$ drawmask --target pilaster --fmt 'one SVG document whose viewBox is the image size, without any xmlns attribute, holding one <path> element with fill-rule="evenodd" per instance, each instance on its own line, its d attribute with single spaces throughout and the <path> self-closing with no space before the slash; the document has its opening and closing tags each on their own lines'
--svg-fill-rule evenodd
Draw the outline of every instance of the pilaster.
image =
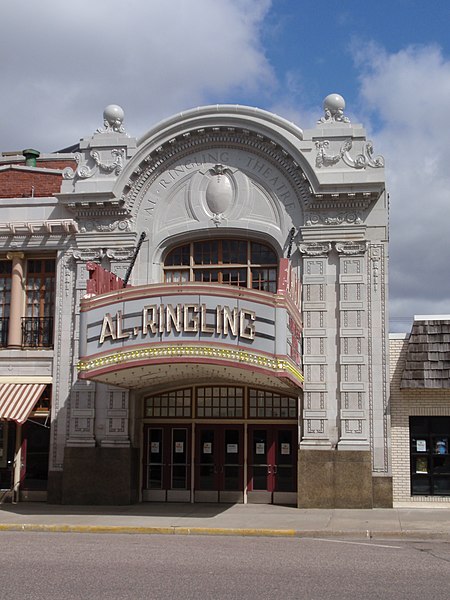
<svg viewBox="0 0 450 600">
<path fill-rule="evenodd" d="M 369 450 L 368 431 L 369 431 L 367 397 L 368 388 L 367 363 L 368 346 L 367 331 L 367 282 L 365 265 L 367 242 L 344 241 L 334 243 L 339 257 L 339 275 L 338 284 L 339 305 L 338 315 L 339 337 L 339 410 L 340 432 L 339 449 L 358 449 Z"/>
<path fill-rule="evenodd" d="M 331 330 L 336 328 L 334 316 L 335 299 L 333 270 L 328 257 L 331 247 L 330 242 L 312 242 L 299 244 L 299 249 L 303 256 L 303 329 L 304 345 L 303 355 L 305 380 L 304 387 L 303 426 L 301 448 L 322 446 L 329 449 L 332 444 L 330 440 L 330 417 L 332 425 L 334 412 L 332 404 L 336 383 L 336 376 L 331 366 L 333 362 L 333 349 L 335 336 Z"/>
<path fill-rule="evenodd" d="M 100 444 L 101 447 L 130 447 L 128 422 L 129 424 L 129 391 L 111 386 L 97 386 L 102 388 L 101 392 L 99 391 L 98 396 L 102 395 L 103 403 L 103 409 L 100 414 L 100 410 L 97 411 L 97 419 L 102 421 L 97 425 L 102 432 L 102 435 L 98 434 L 98 438 L 102 437 Z"/>
</svg>

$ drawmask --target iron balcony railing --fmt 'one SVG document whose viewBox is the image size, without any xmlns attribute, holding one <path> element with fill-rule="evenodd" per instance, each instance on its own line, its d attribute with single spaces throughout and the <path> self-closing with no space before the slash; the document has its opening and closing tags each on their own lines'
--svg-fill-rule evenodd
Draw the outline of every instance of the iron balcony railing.
<svg viewBox="0 0 450 600">
<path fill-rule="evenodd" d="M 0 347 L 7 347 L 8 331 L 9 317 L 0 317 Z"/>
<path fill-rule="evenodd" d="M 28 348 L 45 347 L 53 347 L 53 317 L 26 317 L 22 319 L 22 347 Z"/>
</svg>

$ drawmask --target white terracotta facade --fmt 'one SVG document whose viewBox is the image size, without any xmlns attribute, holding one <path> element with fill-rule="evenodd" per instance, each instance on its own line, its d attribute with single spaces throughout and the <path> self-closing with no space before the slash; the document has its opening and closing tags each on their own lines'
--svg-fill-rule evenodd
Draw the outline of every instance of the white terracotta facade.
<svg viewBox="0 0 450 600">
<path fill-rule="evenodd" d="M 189 449 L 186 493 L 172 498 L 193 501 L 212 498 L 199 493 L 196 460 L 211 442 L 196 439 L 209 423 L 220 441 L 235 424 L 239 442 L 226 442 L 226 452 L 243 455 L 236 501 L 252 501 L 251 452 L 263 452 L 272 436 L 280 454 L 294 456 L 295 490 L 285 494 L 276 482 L 271 494 L 253 494 L 254 501 L 293 502 L 300 506 L 384 506 L 390 504 L 391 490 L 387 308 L 387 203 L 382 156 L 376 156 L 362 126 L 351 123 L 344 113 L 345 104 L 340 96 L 332 95 L 325 100 L 324 111 L 315 128 L 304 131 L 276 115 L 250 107 L 219 105 L 190 110 L 160 123 L 139 139 L 128 136 L 120 107 L 105 108 L 103 127 L 80 143 L 74 168 L 65 168 L 60 193 L 44 199 L 2 200 L 2 260 L 7 261 L 7 251 L 52 253 L 56 259 L 56 299 L 53 349 L 27 351 L 6 346 L 0 353 L 1 382 L 11 377 L 45 373 L 52 387 L 48 499 L 56 502 L 119 503 L 156 499 L 170 501 L 169 492 L 151 495 L 149 485 L 158 486 L 141 465 L 164 444 L 150 437 L 166 427 L 188 432 L 173 452 Z M 177 270 L 166 261 L 177 247 L 195 254 L 198 243 L 211 242 L 225 256 L 226 240 L 240 241 L 249 263 L 220 271 L 220 279 L 207 281 L 205 257 L 199 270 L 194 254 Z M 230 407 L 226 417 L 200 418 L 199 396 L 215 386 L 243 389 L 244 407 L 239 419 Z M 124 279 L 142 233 L 143 239 L 126 289 L 85 295 L 92 262 Z M 151 417 L 156 402 L 169 402 L 170 393 L 190 388 L 192 406 L 188 419 Z M 294 401 L 296 414 L 269 412 L 260 420 L 251 413 L 251 398 L 258 390 L 274 403 L 285 397 Z M 258 288 L 253 252 L 266 252 L 267 247 L 276 259 L 275 289 L 266 279 Z M 235 406 L 235 391 L 228 393 L 228 407 Z M 282 442 L 283 428 L 294 436 Z M 225 286 L 227 276 L 242 278 Z"/>
</svg>

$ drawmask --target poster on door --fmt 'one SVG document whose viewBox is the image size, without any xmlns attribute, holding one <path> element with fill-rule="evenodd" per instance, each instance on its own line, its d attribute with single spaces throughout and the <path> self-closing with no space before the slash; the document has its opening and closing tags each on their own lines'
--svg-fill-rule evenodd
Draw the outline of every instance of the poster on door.
<svg viewBox="0 0 450 600">
<path fill-rule="evenodd" d="M 151 443 L 151 453 L 154 454 L 158 454 L 159 452 L 159 448 L 160 446 L 158 441 L 154 441 L 152 442 Z"/>
<path fill-rule="evenodd" d="M 427 451 L 426 440 L 420 439 L 419 438 L 416 442 L 416 451 L 419 452 L 425 452 Z"/>
<path fill-rule="evenodd" d="M 261 442 L 257 442 L 255 446 L 255 453 L 258 455 L 264 455 L 265 453 L 265 444 Z"/>
<path fill-rule="evenodd" d="M 290 455 L 290 443 L 281 443 L 281 454 L 284 455 Z"/>
<path fill-rule="evenodd" d="M 238 444 L 229 444 L 231 443 L 227 444 L 227 454 L 237 454 L 238 452 Z"/>
<path fill-rule="evenodd" d="M 212 454 L 212 443 L 210 442 L 204 442 L 203 445 L 203 454 Z"/>
<path fill-rule="evenodd" d="M 182 441 L 176 441 L 175 444 L 175 453 L 177 453 L 182 454 L 184 451 L 184 442 Z"/>
</svg>

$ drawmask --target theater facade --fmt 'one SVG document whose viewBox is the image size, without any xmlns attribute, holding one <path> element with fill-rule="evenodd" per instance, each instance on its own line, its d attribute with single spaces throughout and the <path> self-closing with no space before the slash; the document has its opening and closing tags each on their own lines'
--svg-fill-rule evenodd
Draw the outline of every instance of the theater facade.
<svg viewBox="0 0 450 600">
<path fill-rule="evenodd" d="M 313 129 L 303 130 L 275 114 L 245 106 L 217 105 L 188 110 L 162 122 L 137 140 L 127 132 L 122 108 L 112 104 L 105 109 L 103 126 L 73 149 L 50 155 L 3 155 L 0 165 L 2 316 L 2 347 L 0 351 L 0 487 L 10 480 L 13 498 L 77 504 L 125 504 L 139 502 L 229 502 L 291 504 L 301 507 L 371 507 L 392 505 L 388 400 L 387 269 L 388 211 L 383 158 L 376 154 L 361 125 L 350 123 L 342 96 L 330 94 Z"/>
</svg>

